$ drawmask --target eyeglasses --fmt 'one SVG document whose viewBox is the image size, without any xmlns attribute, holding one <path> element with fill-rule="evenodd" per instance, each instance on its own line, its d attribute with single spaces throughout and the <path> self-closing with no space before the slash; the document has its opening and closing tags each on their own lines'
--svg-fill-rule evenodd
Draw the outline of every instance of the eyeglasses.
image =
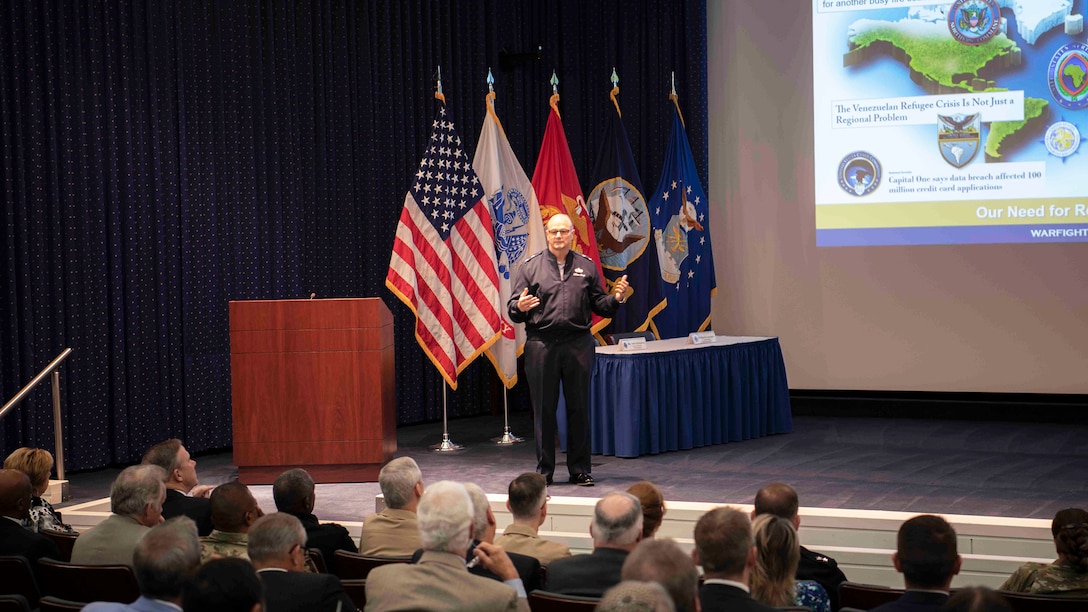
<svg viewBox="0 0 1088 612">
<path fill-rule="evenodd" d="M 546 233 L 551 236 L 562 236 L 569 235 L 574 229 L 566 228 L 568 229 L 554 229 L 546 230 Z"/>
</svg>

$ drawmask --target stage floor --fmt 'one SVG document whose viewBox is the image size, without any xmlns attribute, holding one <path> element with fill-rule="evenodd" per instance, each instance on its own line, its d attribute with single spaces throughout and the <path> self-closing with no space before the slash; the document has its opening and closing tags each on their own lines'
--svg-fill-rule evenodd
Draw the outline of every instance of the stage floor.
<svg viewBox="0 0 1088 612">
<path fill-rule="evenodd" d="M 611 489 L 622 489 L 641 479 L 651 480 L 663 489 L 666 500 L 720 503 L 750 503 L 759 487 L 774 481 L 785 481 L 797 488 L 802 506 L 812 507 L 1035 518 L 1049 520 L 1061 508 L 1088 505 L 1088 426 L 869 418 L 795 417 L 793 433 L 691 450 L 629 459 L 594 455 L 593 474 L 599 484 L 591 489 L 565 484 L 565 467 L 559 466 L 552 495 L 594 498 Z M 461 452 L 436 453 L 426 447 L 441 440 L 441 423 L 398 428 L 398 456 L 412 456 L 420 464 L 426 483 L 445 479 L 476 482 L 488 493 L 505 494 L 508 482 L 517 474 L 535 469 L 532 425 L 526 412 L 511 417 L 511 429 L 528 441 L 509 447 L 496 446 L 489 439 L 502 434 L 503 417 L 477 417 L 449 422 L 451 440 L 466 446 Z M 324 521 L 359 521 L 374 508 L 377 483 L 318 484 L 316 514 Z M 117 469 L 69 474 L 73 499 L 60 507 L 106 497 Z M 197 455 L 197 469 L 203 483 L 220 484 L 237 476 L 230 452 Z M 270 485 L 251 487 L 266 512 L 274 509 Z"/>
</svg>

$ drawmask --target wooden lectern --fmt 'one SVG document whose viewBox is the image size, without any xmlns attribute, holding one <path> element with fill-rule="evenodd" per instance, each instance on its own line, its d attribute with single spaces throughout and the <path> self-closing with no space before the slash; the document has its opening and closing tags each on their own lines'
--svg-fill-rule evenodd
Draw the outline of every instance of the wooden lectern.
<svg viewBox="0 0 1088 612">
<path fill-rule="evenodd" d="M 318 483 L 376 481 L 379 470 L 396 452 L 393 317 L 379 298 L 352 299 L 233 301 L 229 302 L 231 357 L 234 461 L 239 471 L 239 480 L 246 484 L 269 484 L 286 469 L 302 466 Z"/>
</svg>

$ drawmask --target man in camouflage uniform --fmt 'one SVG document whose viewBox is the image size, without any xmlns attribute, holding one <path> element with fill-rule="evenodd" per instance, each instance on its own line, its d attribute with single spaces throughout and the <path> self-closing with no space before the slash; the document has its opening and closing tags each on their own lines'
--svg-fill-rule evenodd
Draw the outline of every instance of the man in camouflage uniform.
<svg viewBox="0 0 1088 612">
<path fill-rule="evenodd" d="M 201 562 L 205 563 L 213 558 L 234 557 L 248 559 L 247 546 L 248 542 L 247 535 L 249 528 L 263 513 L 256 500 L 246 486 L 236 481 L 221 485 L 212 492 L 210 500 L 213 529 L 210 535 L 201 538 Z"/>
</svg>

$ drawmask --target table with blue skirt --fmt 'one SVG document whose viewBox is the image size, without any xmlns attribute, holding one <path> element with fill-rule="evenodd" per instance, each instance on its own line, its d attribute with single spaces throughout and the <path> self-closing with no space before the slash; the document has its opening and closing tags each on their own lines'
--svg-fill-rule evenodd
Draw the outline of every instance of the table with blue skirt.
<svg viewBox="0 0 1088 612">
<path fill-rule="evenodd" d="M 778 338 L 718 336 L 713 343 L 693 344 L 687 337 L 645 343 L 647 348 L 623 351 L 618 345 L 597 347 L 590 387 L 590 420 L 592 453 L 628 457 L 709 446 L 792 431 L 792 419 L 784 360 Z M 557 417 L 562 449 L 566 447 L 566 416 L 562 397 Z"/>
</svg>

